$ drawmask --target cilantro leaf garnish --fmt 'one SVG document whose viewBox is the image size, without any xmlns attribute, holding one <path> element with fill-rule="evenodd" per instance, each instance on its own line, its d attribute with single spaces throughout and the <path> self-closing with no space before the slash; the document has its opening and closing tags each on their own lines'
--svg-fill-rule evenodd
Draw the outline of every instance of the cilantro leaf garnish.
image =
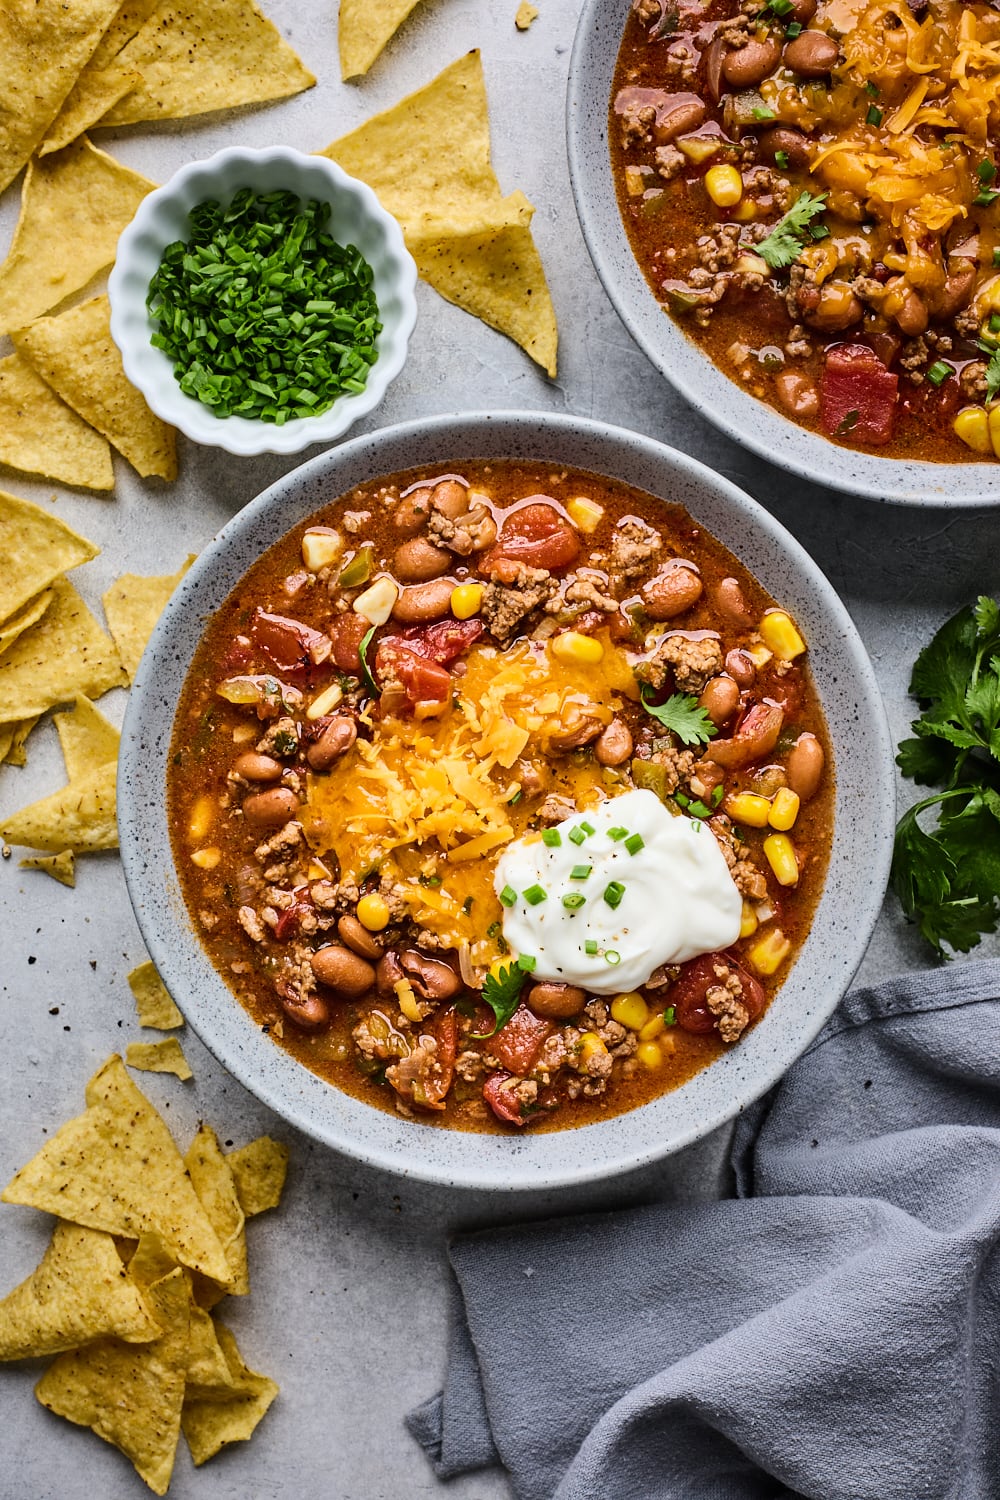
<svg viewBox="0 0 1000 1500">
<path fill-rule="evenodd" d="M 823 193 L 814 197 L 808 191 L 804 191 L 767 237 L 755 247 L 755 253 L 761 256 L 772 270 L 790 266 L 802 251 L 810 222 L 825 209 L 827 194 Z"/>
<path fill-rule="evenodd" d="M 641 693 L 641 700 L 646 711 L 667 729 L 674 733 L 685 746 L 705 744 L 718 733 L 717 729 L 694 696 L 676 692 L 662 704 L 658 705 L 652 702 L 644 686 Z"/>
<path fill-rule="evenodd" d="M 510 1019 L 517 1008 L 526 973 L 515 962 L 504 968 L 499 968 L 497 974 L 488 973 L 481 993 L 483 1001 L 494 1011 L 495 1023 L 490 1032 L 474 1034 L 474 1039 L 487 1039 L 497 1033 Z"/>
<path fill-rule="evenodd" d="M 374 676 L 367 659 L 367 652 L 374 635 L 376 626 L 372 625 L 362 638 L 358 648 L 361 667 L 362 677 L 372 694 L 376 697 L 380 695 L 381 690 Z"/>
<path fill-rule="evenodd" d="M 990 353 L 990 357 L 986 371 L 986 399 L 991 402 L 1000 392 L 1000 346 L 989 347 L 980 345 Z"/>
<path fill-rule="evenodd" d="M 907 810 L 896 828 L 891 881 L 904 911 L 943 958 L 947 950 L 966 952 L 1000 924 L 1000 607 L 994 599 L 982 595 L 975 606 L 966 607 L 944 625 L 916 659 L 909 689 L 923 709 L 912 725 L 915 737 L 900 742 L 896 761 L 904 775 L 918 784 L 943 788 Z M 933 829 L 921 826 L 921 815 L 936 807 L 938 821 Z"/>
</svg>

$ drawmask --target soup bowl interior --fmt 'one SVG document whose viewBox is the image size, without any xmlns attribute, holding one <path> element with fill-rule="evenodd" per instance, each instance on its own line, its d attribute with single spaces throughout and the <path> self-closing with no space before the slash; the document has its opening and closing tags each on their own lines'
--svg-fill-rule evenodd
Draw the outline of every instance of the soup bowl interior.
<svg viewBox="0 0 1000 1500">
<path fill-rule="evenodd" d="M 707 418 L 737 442 L 793 473 L 857 495 L 908 505 L 969 506 L 995 503 L 997 496 L 995 463 L 935 463 L 884 458 L 871 451 L 844 448 L 792 422 L 725 375 L 659 304 L 634 255 L 619 210 L 609 151 L 609 113 L 615 67 L 632 0 L 583 0 L 572 57 L 567 100 L 567 126 L 570 173 L 580 223 L 598 276 L 625 326 L 658 371 Z"/>
<path fill-rule="evenodd" d="M 396 1173 L 455 1186 L 503 1189 L 547 1188 L 613 1176 L 665 1155 L 710 1132 L 762 1094 L 806 1047 L 832 1012 L 860 962 L 882 904 L 891 853 L 894 798 L 891 742 L 874 675 L 854 625 L 829 583 L 796 541 L 748 496 L 698 463 L 651 440 L 580 418 L 515 413 L 439 417 L 383 430 L 322 454 L 284 477 L 239 513 L 199 558 L 170 600 L 139 666 L 124 725 L 119 780 L 119 828 L 125 873 L 136 916 L 153 960 L 192 1027 L 231 1073 L 278 1114 L 316 1139 L 361 1160 Z M 206 624 L 256 558 L 290 528 L 348 490 L 381 475 L 421 466 L 452 467 L 472 458 L 537 461 L 589 470 L 682 505 L 739 559 L 798 621 L 810 645 L 810 661 L 834 750 L 836 779 L 834 836 L 826 883 L 808 935 L 777 996 L 760 1022 L 732 1049 L 678 1089 L 630 1112 L 594 1124 L 533 1135 L 471 1134 L 400 1118 L 349 1096 L 315 1076 L 262 1032 L 213 966 L 192 923 L 172 861 L 165 786 L 174 718 L 186 674 Z"/>
</svg>

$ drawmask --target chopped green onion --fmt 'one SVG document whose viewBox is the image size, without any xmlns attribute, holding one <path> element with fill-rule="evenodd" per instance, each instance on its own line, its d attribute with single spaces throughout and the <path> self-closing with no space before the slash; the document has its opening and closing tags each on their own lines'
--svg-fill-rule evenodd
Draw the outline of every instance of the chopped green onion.
<svg viewBox="0 0 1000 1500">
<path fill-rule="evenodd" d="M 983 188 L 972 200 L 974 205 L 981 206 L 991 206 L 1000 195 L 1000 189 L 987 189 Z"/>
<path fill-rule="evenodd" d="M 608 837 L 614 841 L 619 841 L 627 835 L 628 829 L 622 826 L 616 826 L 608 829 Z"/>
<path fill-rule="evenodd" d="M 996 333 L 1000 332 L 1000 313 L 991 313 L 989 324 L 989 328 L 992 333 Z"/>
<path fill-rule="evenodd" d="M 617 966 L 620 962 L 620 954 L 615 950 L 610 949 L 605 951 L 604 956 L 606 963 L 612 966 Z"/>
<path fill-rule="evenodd" d="M 789 166 L 789 157 L 787 151 L 781 150 L 775 151 L 775 161 L 778 167 L 783 170 L 787 170 Z"/>
<path fill-rule="evenodd" d="M 549 847 L 560 847 L 562 842 L 561 835 L 557 828 L 547 828 L 542 831 L 542 840 L 545 845 Z"/>
<path fill-rule="evenodd" d="M 585 835 L 592 835 L 596 832 L 594 826 L 588 822 L 582 821 L 579 826 L 583 831 Z"/>
<path fill-rule="evenodd" d="M 547 899 L 547 893 L 543 887 L 537 883 L 528 888 L 522 893 L 526 901 L 533 906 L 537 905 Z"/>
<path fill-rule="evenodd" d="M 793 39 L 799 36 L 803 29 L 801 23 L 797 21 L 790 22 L 785 30 L 786 39 Z"/>
<path fill-rule="evenodd" d="M 1000 245 L 994 248 L 992 255 L 992 261 L 994 268 L 1000 268 Z"/>
<path fill-rule="evenodd" d="M 507 805 L 516 805 L 522 798 L 523 794 L 522 790 L 518 787 L 507 800 Z"/>
<path fill-rule="evenodd" d="M 625 887 L 621 882 L 613 881 L 608 884 L 603 893 L 603 899 L 612 909 L 616 909 L 620 905 L 625 893 Z"/>
<path fill-rule="evenodd" d="M 499 894 L 498 898 L 503 906 L 510 908 L 515 905 L 517 897 L 516 892 L 508 883 Z"/>
<path fill-rule="evenodd" d="M 824 225 L 810 225 L 809 232 L 814 241 L 819 241 L 829 236 L 830 232 L 829 228 Z"/>
<path fill-rule="evenodd" d="M 680 807 L 685 809 L 689 807 L 691 799 L 684 793 L 678 791 L 673 794 L 673 799 Z"/>
<path fill-rule="evenodd" d="M 586 900 L 582 893 L 575 892 L 564 895 L 562 899 L 562 905 L 568 910 L 577 910 L 585 904 Z"/>
<path fill-rule="evenodd" d="M 758 121 L 766 121 L 776 119 L 775 112 L 766 106 L 757 106 L 751 109 L 751 117 Z"/>
<path fill-rule="evenodd" d="M 663 1013 L 663 1019 L 666 1026 L 671 1026 L 676 1024 L 676 1008 L 673 1006 L 668 1006 Z"/>
<path fill-rule="evenodd" d="M 874 83 L 868 82 L 865 86 L 865 92 L 872 98 L 878 97 L 878 88 Z"/>
<path fill-rule="evenodd" d="M 575 826 L 568 832 L 568 837 L 571 842 L 577 846 L 581 845 L 585 840 L 586 835 L 580 826 Z"/>
<path fill-rule="evenodd" d="M 943 361 L 938 360 L 926 371 L 927 379 L 933 383 L 936 387 L 940 387 L 954 372 L 952 367 Z"/>
<path fill-rule="evenodd" d="M 630 836 L 625 842 L 624 846 L 631 856 L 637 854 L 644 846 L 644 839 L 637 833 Z"/>
<path fill-rule="evenodd" d="M 517 967 L 522 971 L 528 973 L 532 972 L 536 969 L 537 961 L 536 956 L 525 954 L 521 954 L 516 961 Z"/>
<path fill-rule="evenodd" d="M 991 182 L 996 177 L 997 169 L 994 163 L 989 160 L 984 160 L 978 165 L 976 170 L 978 179 L 985 184 Z"/>
<path fill-rule="evenodd" d="M 724 784 L 721 783 L 716 786 L 711 795 L 711 800 L 713 808 L 718 806 L 722 799 L 724 794 Z"/>
<path fill-rule="evenodd" d="M 584 946 L 584 950 L 587 955 L 592 956 L 598 955 L 599 947 L 597 940 L 591 939 L 586 939 Z"/>
<path fill-rule="evenodd" d="M 592 865 L 578 864 L 573 866 L 569 877 L 571 880 L 578 881 L 586 880 L 591 874 L 593 869 Z"/>
<path fill-rule="evenodd" d="M 883 111 L 873 104 L 869 108 L 866 115 L 866 123 L 871 126 L 877 126 L 881 125 L 883 118 Z"/>
</svg>

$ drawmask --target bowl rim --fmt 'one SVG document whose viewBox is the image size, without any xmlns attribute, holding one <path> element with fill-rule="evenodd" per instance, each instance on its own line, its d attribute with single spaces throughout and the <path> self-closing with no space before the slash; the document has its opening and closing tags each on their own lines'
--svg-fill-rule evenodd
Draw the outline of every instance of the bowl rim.
<svg viewBox="0 0 1000 1500">
<path fill-rule="evenodd" d="M 198 443 L 249 458 L 266 453 L 293 454 L 317 443 L 330 443 L 373 410 L 404 366 L 417 315 L 417 270 L 397 220 L 385 209 L 372 188 L 320 153 L 305 153 L 291 146 L 258 147 L 226 146 L 210 156 L 185 163 L 164 183 L 147 194 L 119 237 L 115 260 L 108 277 L 111 336 L 119 351 L 126 375 L 156 415 Z M 146 288 L 167 240 L 160 229 L 163 214 L 179 201 L 184 213 L 201 199 L 225 193 L 220 181 L 231 173 L 266 168 L 277 162 L 324 178 L 332 192 L 352 198 L 360 209 L 360 221 L 377 229 L 385 246 L 378 266 L 373 266 L 379 289 L 379 313 L 384 328 L 377 341 L 379 353 L 362 392 L 339 396 L 328 410 L 318 416 L 293 419 L 282 426 L 239 417 L 220 418 L 179 390 L 169 358 L 149 343 L 150 322 L 145 307 Z"/>
<path fill-rule="evenodd" d="M 193 1028 L 224 1067 L 275 1113 L 313 1138 L 365 1164 L 409 1178 L 453 1187 L 512 1192 L 583 1184 L 630 1172 L 688 1145 L 731 1119 L 770 1088 L 819 1033 L 850 983 L 877 920 L 889 872 L 895 804 L 892 744 L 874 672 L 850 616 L 826 578 L 798 542 L 756 501 L 696 460 L 640 434 L 570 415 L 517 411 L 445 414 L 385 428 L 318 455 L 278 480 L 233 517 L 187 573 L 162 614 L 136 673 L 122 731 L 118 807 L 121 853 L 128 892 L 150 956 Z M 761 555 L 787 558 L 797 585 L 829 629 L 829 648 L 848 671 L 856 721 L 863 719 L 867 735 L 845 727 L 845 745 L 858 746 L 864 774 L 843 804 L 855 821 L 853 844 L 845 826 L 839 837 L 855 878 L 857 837 L 864 836 L 865 878 L 853 879 L 838 943 L 818 932 L 820 915 L 833 890 L 838 835 L 813 927 L 798 958 L 810 953 L 813 973 L 792 971 L 764 1019 L 745 1041 L 680 1087 L 646 1105 L 594 1124 L 531 1136 L 486 1135 L 424 1126 L 357 1100 L 326 1083 L 261 1034 L 204 952 L 181 894 L 172 861 L 163 784 L 178 694 L 207 618 L 251 566 L 239 553 L 259 525 L 267 528 L 254 557 L 321 506 L 325 497 L 352 489 L 359 469 L 373 478 L 409 467 L 421 442 L 441 457 L 415 460 L 420 466 L 462 455 L 572 464 L 579 446 L 596 445 L 606 457 L 602 465 L 588 456 L 578 465 L 650 489 L 627 476 L 628 469 L 648 463 L 660 471 L 659 489 L 677 477 L 727 512 L 732 525 L 749 520 L 760 534 Z M 784 1029 L 778 1028 L 782 996 L 788 994 Z M 842 801 L 838 761 L 838 823 Z"/>
<path fill-rule="evenodd" d="M 698 412 L 737 443 L 785 470 L 850 494 L 904 506 L 988 507 L 1000 504 L 1000 470 L 995 463 L 965 462 L 952 464 L 881 457 L 870 451 L 846 450 L 795 423 L 730 380 L 685 333 L 656 300 L 634 256 L 619 211 L 610 161 L 608 118 L 612 79 L 630 0 L 583 0 L 571 52 L 566 97 L 566 133 L 570 179 L 578 218 L 594 268 L 623 325 L 653 365 Z"/>
</svg>

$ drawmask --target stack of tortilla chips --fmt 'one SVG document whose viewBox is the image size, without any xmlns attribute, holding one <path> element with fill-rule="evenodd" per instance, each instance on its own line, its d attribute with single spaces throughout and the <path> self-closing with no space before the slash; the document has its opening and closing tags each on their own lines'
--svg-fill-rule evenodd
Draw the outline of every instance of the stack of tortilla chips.
<svg viewBox="0 0 1000 1500">
<path fill-rule="evenodd" d="M 223 1297 L 249 1292 L 245 1219 L 278 1205 L 287 1167 L 287 1149 L 266 1136 L 227 1156 L 212 1130 L 203 1125 L 183 1158 L 159 1114 L 131 1081 L 119 1056 L 111 1056 L 86 1086 L 86 1112 L 63 1126 L 5 1188 L 2 1200 L 37 1208 L 58 1217 L 50 1245 L 37 1269 L 0 1303 L 0 1360 L 57 1355 L 35 1386 L 41 1404 L 120 1448 L 156 1495 L 168 1489 L 181 1431 L 199 1466 L 228 1444 L 249 1439 L 279 1391 L 274 1381 L 247 1368 L 231 1332 L 212 1312 Z"/>
<path fill-rule="evenodd" d="M 488 104 L 479 50 L 460 58 L 425 87 L 331 144 L 322 153 L 373 188 L 385 208 L 398 220 L 421 276 L 443 296 L 514 340 L 553 377 L 556 373 L 557 339 L 556 319 L 538 250 L 531 235 L 532 206 L 521 191 L 503 197 L 491 161 Z"/>
</svg>

